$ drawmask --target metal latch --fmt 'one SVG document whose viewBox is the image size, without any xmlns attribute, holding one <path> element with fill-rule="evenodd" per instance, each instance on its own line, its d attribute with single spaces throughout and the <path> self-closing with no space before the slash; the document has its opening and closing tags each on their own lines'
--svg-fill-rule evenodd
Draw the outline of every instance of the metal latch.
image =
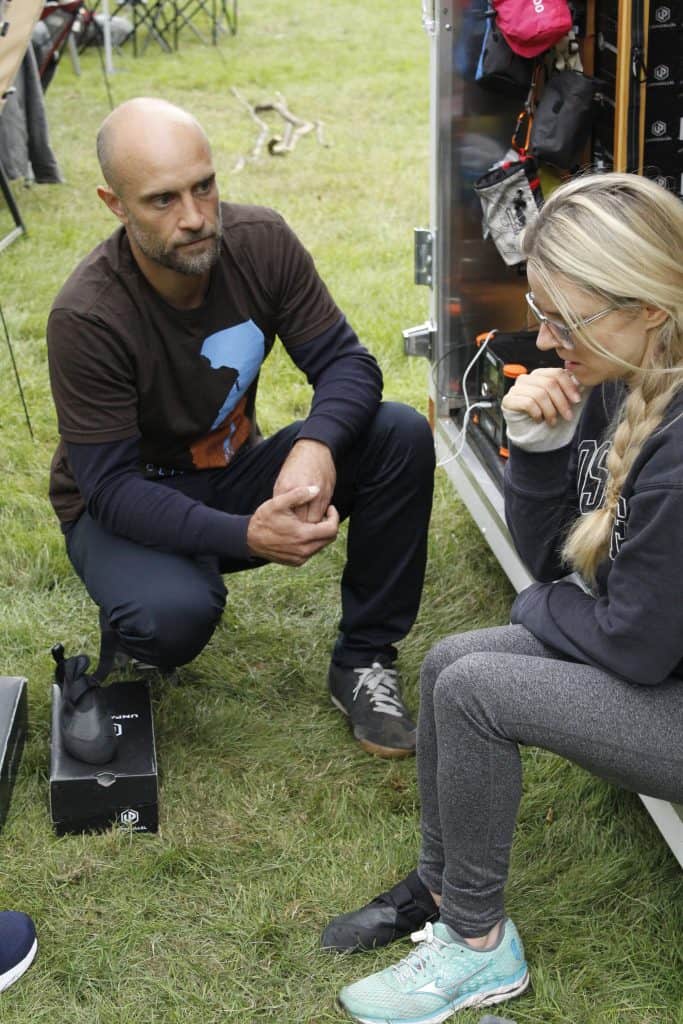
<svg viewBox="0 0 683 1024">
<path fill-rule="evenodd" d="M 428 321 L 420 325 L 404 330 L 402 333 L 404 341 L 404 353 L 408 356 L 423 356 L 431 360 L 433 351 L 433 344 L 436 333 L 436 328 L 432 321 Z"/>
<path fill-rule="evenodd" d="M 433 252 L 434 234 L 429 228 L 414 228 L 414 278 L 415 284 L 433 286 Z"/>
</svg>

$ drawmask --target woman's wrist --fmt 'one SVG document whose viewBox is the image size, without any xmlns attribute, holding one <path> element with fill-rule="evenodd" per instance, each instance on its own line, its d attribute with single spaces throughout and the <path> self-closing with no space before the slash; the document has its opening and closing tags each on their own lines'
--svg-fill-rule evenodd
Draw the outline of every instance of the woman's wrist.
<svg viewBox="0 0 683 1024">
<path fill-rule="evenodd" d="M 564 447 L 570 443 L 575 433 L 581 413 L 591 389 L 585 388 L 581 396 L 581 400 L 574 405 L 572 420 L 567 420 L 559 416 L 553 426 L 544 419 L 537 423 L 526 412 L 502 409 L 506 424 L 508 441 L 520 449 L 531 453 L 538 452 L 550 452 Z"/>
</svg>

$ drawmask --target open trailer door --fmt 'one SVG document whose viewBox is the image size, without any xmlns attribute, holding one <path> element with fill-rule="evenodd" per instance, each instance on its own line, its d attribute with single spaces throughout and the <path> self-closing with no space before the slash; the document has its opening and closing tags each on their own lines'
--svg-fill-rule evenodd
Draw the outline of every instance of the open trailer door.
<svg viewBox="0 0 683 1024">
<path fill-rule="evenodd" d="M 430 91 L 431 105 L 430 227 L 415 230 L 415 281 L 431 288 L 429 321 L 404 332 L 405 353 L 426 356 L 430 363 L 430 413 L 439 459 L 514 587 L 519 591 L 533 581 L 514 549 L 504 518 L 502 484 L 507 449 L 500 403 L 516 372 L 541 365 L 526 320 L 524 265 L 506 262 L 491 237 L 483 238 L 481 202 L 474 186 L 494 164 L 506 158 L 517 125 L 521 130 L 514 141 L 523 148 L 528 125 L 521 115 L 529 98 L 529 67 L 502 68 L 498 82 L 480 60 L 488 7 L 486 0 L 423 0 L 423 23 L 431 39 Z M 683 9 L 665 0 L 572 0 L 574 51 L 565 55 L 570 65 L 593 80 L 589 121 L 577 120 L 579 137 L 564 168 L 540 163 L 540 185 L 545 196 L 575 167 L 590 166 L 598 170 L 629 170 L 648 175 L 683 198 L 683 110 L 681 106 L 683 35 Z M 683 866 L 683 807 L 646 797 L 642 799 L 677 858 Z M 531 100 L 539 100 L 546 76 L 543 71 Z M 486 408 L 473 408 L 480 399 L 489 403 Z"/>
</svg>

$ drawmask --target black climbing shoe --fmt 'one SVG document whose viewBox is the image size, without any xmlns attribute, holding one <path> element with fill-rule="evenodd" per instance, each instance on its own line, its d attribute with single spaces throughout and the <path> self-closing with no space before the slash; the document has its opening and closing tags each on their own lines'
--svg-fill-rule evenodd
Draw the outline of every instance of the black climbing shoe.
<svg viewBox="0 0 683 1024">
<path fill-rule="evenodd" d="M 56 663 L 55 680 L 61 689 L 60 732 L 64 748 L 73 758 L 86 763 L 99 765 L 109 763 L 116 754 L 117 741 L 103 690 L 94 674 L 87 674 L 90 662 L 88 656 L 81 654 L 65 660 L 63 645 L 57 644 L 52 649 L 52 655 Z"/>
</svg>

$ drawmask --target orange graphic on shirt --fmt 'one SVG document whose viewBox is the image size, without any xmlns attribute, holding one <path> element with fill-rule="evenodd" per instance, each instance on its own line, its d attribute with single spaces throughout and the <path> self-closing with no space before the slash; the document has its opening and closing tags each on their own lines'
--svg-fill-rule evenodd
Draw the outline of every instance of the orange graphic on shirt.
<svg viewBox="0 0 683 1024">
<path fill-rule="evenodd" d="M 194 467 L 198 469 L 224 467 L 231 461 L 235 454 L 245 441 L 249 438 L 251 430 L 251 421 L 245 413 L 246 401 L 245 395 L 218 428 L 200 438 L 190 447 L 190 451 Z"/>
</svg>

